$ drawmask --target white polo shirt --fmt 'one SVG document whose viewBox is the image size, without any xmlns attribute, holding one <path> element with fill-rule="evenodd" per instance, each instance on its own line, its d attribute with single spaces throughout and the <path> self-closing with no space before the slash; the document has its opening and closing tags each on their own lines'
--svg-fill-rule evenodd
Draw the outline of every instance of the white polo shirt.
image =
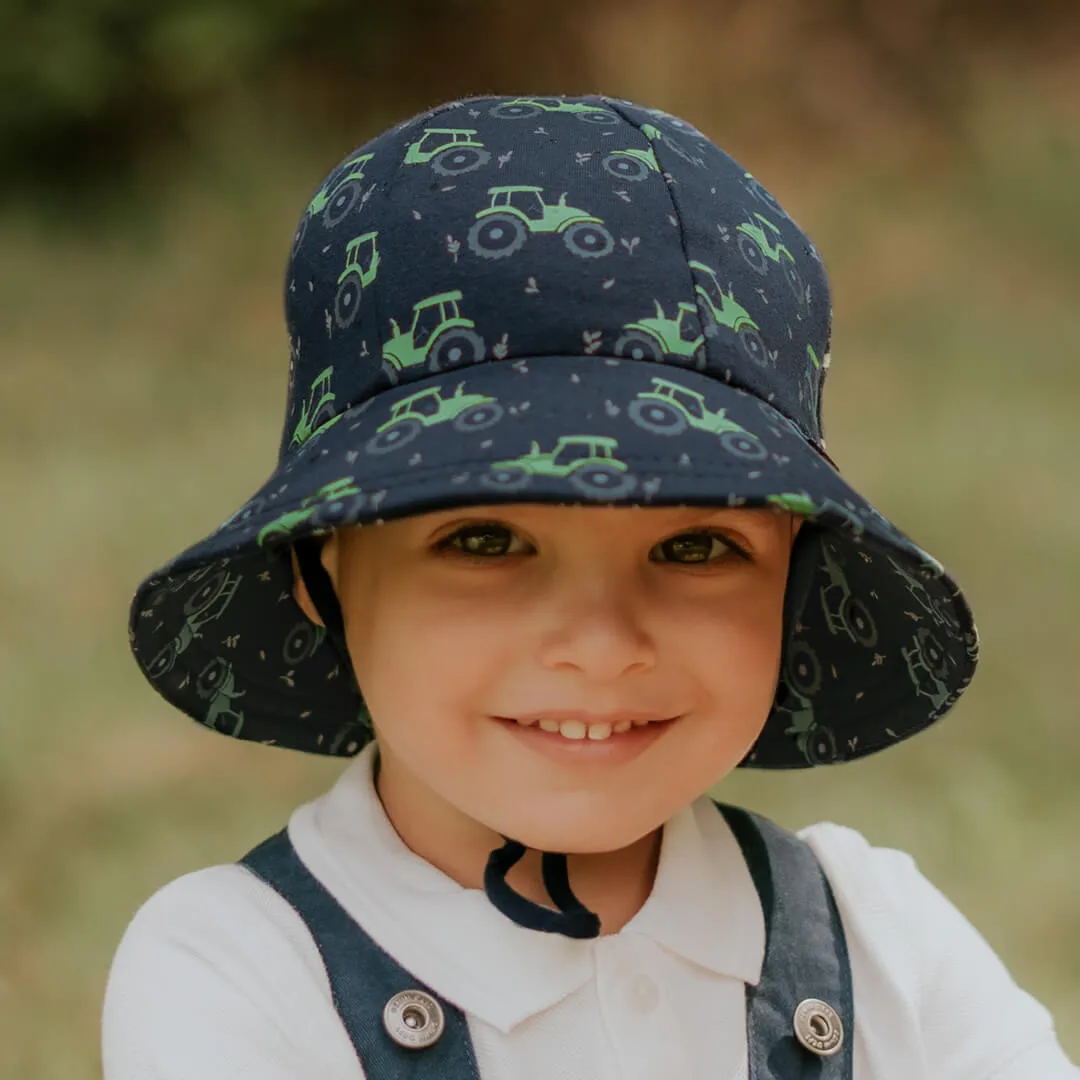
<svg viewBox="0 0 1080 1080">
<path fill-rule="evenodd" d="M 655 886 L 641 910 L 617 933 L 583 941 L 522 929 L 495 910 L 481 890 L 464 888 L 405 847 L 386 817 L 372 781 L 374 743 L 348 764 L 331 790 L 291 814 L 288 832 L 301 860 L 367 933 L 417 978 L 465 1012 L 482 1080 L 738 1080 L 746 1076 L 745 986 L 760 977 L 765 929 L 757 895 L 735 838 L 707 796 L 680 811 L 665 825 Z M 361 1080 L 365 1075 L 334 1007 L 324 966 L 303 921 L 281 897 L 246 869 L 232 863 L 191 872 L 161 888 L 137 911 L 115 954 L 104 1001 L 102 1040 L 105 1080 Z M 823 822 L 801 831 L 826 869 L 845 926 L 855 991 L 854 1080 L 1080 1080 L 1055 1038 L 1049 1012 L 1016 985 L 983 938 L 901 852 L 871 847 L 855 830 Z"/>
</svg>

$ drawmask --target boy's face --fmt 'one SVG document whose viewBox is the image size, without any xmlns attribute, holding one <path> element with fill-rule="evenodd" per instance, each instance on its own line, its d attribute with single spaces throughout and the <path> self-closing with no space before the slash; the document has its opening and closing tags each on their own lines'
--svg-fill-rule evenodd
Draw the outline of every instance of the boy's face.
<svg viewBox="0 0 1080 1080">
<path fill-rule="evenodd" d="M 430 820 L 476 822 L 534 848 L 572 853 L 615 851 L 648 834 L 736 766 L 756 739 L 770 711 L 779 668 L 783 600 L 791 546 L 801 520 L 769 509 L 570 507 L 526 503 L 458 508 L 333 533 L 321 555 L 339 596 L 356 676 L 374 720 L 380 751 L 380 793 L 389 807 Z M 579 710 L 598 723 L 584 739 L 580 720 L 553 732 L 514 721 Z M 666 720 L 663 724 L 627 727 L 627 717 L 604 739 L 603 716 L 628 711 Z M 296 597 L 310 618 L 318 619 L 297 575 Z"/>
</svg>

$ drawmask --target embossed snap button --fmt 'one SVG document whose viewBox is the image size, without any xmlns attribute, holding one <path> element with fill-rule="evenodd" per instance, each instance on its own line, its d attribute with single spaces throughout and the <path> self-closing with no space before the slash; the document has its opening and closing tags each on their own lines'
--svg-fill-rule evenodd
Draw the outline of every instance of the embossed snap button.
<svg viewBox="0 0 1080 1080">
<path fill-rule="evenodd" d="M 442 1008 L 432 996 L 420 990 L 405 990 L 394 995 L 386 1004 L 383 1014 L 383 1022 L 386 1031 L 397 1044 L 408 1049 L 423 1049 L 435 1043 L 443 1033 L 445 1022 Z"/>
<path fill-rule="evenodd" d="M 805 999 L 797 1005 L 793 1019 L 794 1033 L 801 1046 L 820 1056 L 828 1056 L 838 1051 L 843 1044 L 843 1025 L 837 1012 L 824 1001 L 817 999 Z"/>
<path fill-rule="evenodd" d="M 630 1002 L 633 1008 L 640 1013 L 646 1013 L 652 1011 L 657 1006 L 659 999 L 659 992 L 656 983 L 647 975 L 640 973 L 629 981 L 627 989 Z"/>
</svg>

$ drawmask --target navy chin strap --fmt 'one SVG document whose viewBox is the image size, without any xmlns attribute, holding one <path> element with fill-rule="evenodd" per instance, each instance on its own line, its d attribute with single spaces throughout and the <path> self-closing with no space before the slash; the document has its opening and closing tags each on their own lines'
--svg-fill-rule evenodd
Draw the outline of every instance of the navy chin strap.
<svg viewBox="0 0 1080 1080">
<path fill-rule="evenodd" d="M 596 938 L 600 932 L 600 918 L 577 899 L 570 887 L 566 854 L 543 851 L 541 861 L 543 882 L 558 911 L 543 907 L 513 890 L 506 880 L 507 873 L 525 855 L 526 847 L 517 841 L 504 837 L 505 844 L 490 853 L 484 872 L 484 890 L 489 900 L 501 913 L 523 928 L 559 934 L 576 939 Z M 345 636 L 343 616 L 332 582 L 320 560 L 323 537 L 303 537 L 292 543 L 303 582 L 345 671 L 351 674 L 355 686 L 355 678 Z"/>
</svg>

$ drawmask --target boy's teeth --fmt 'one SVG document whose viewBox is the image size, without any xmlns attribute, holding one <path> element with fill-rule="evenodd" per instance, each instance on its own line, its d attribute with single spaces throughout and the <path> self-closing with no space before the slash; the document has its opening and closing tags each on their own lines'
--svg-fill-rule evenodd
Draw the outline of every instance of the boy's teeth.
<svg viewBox="0 0 1080 1080">
<path fill-rule="evenodd" d="M 560 734 L 564 737 L 573 740 L 587 739 L 596 741 L 603 740 L 614 734 L 624 733 L 634 727 L 644 726 L 650 721 L 642 720 L 625 720 L 613 725 L 606 723 L 587 725 L 579 720 L 570 720 L 559 722 L 552 719 L 544 718 L 538 721 L 526 722 L 518 720 L 519 725 L 528 727 L 535 725 L 547 732 Z"/>
</svg>

